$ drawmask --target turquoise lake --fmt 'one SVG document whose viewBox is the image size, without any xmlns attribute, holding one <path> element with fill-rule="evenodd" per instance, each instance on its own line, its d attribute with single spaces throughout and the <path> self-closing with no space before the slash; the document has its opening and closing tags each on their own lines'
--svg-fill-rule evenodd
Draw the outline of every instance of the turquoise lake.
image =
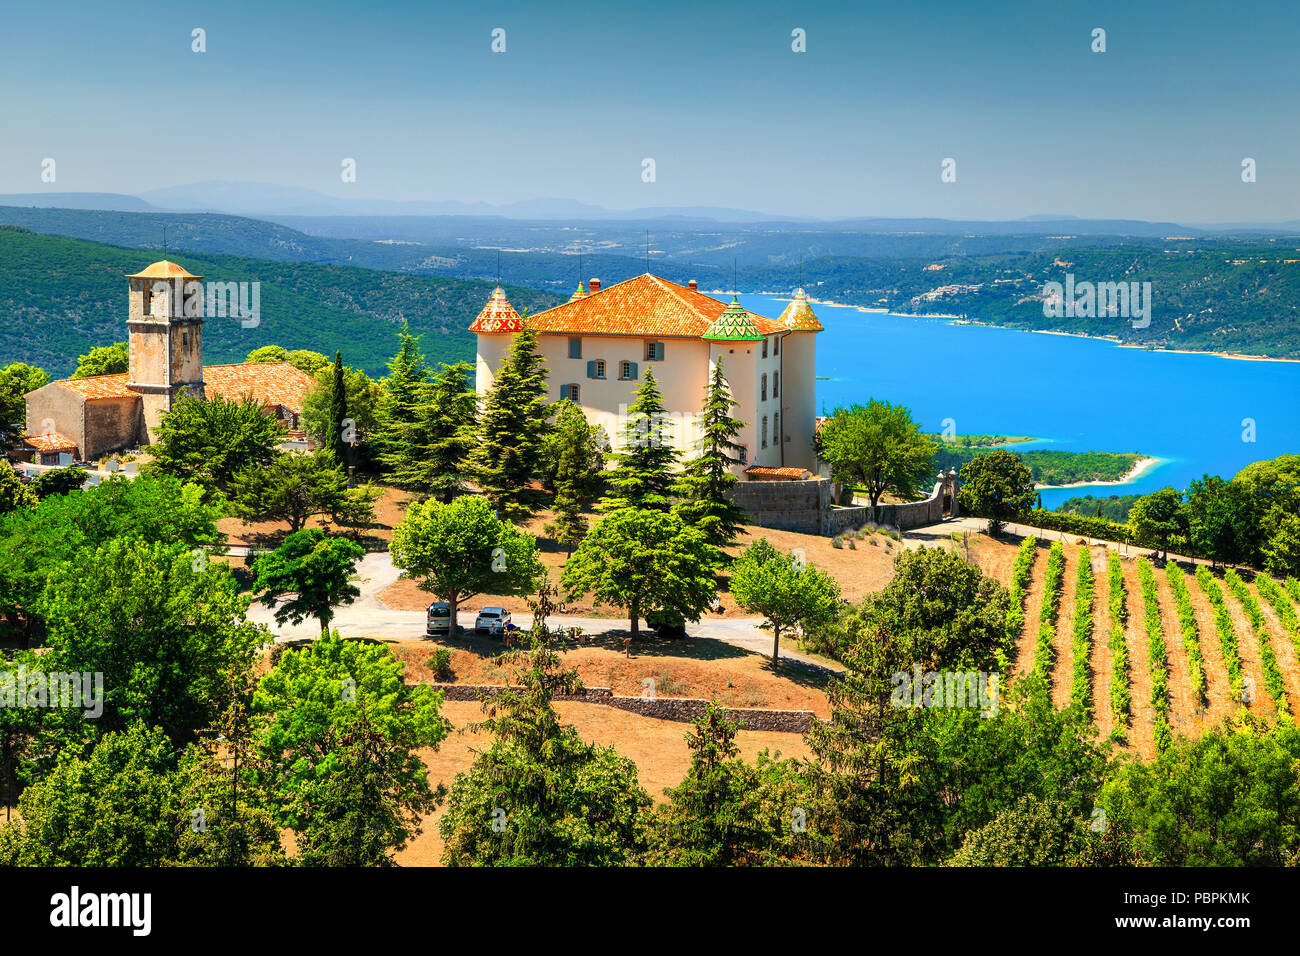
<svg viewBox="0 0 1300 956">
<path fill-rule="evenodd" d="M 1042 490 L 1044 507 L 1053 507 L 1071 496 L 1145 493 L 1169 484 L 1180 489 L 1206 473 L 1229 477 L 1251 462 L 1300 451 L 1300 362 L 1242 361 L 1205 354 L 1188 354 L 1127 348 L 1101 340 L 956 324 L 948 320 L 863 312 L 854 308 L 813 304 L 825 330 L 817 336 L 818 414 L 828 414 L 836 407 L 877 398 L 908 406 L 926 431 L 942 432 L 944 419 L 953 419 L 959 434 L 1032 435 L 1044 441 L 1016 448 L 1047 447 L 1070 451 L 1139 452 L 1165 460 L 1130 483 Z M 740 295 L 746 309 L 775 318 L 789 301 L 776 295 Z M 1254 442 L 1244 440 L 1246 418 L 1254 421 Z"/>
</svg>

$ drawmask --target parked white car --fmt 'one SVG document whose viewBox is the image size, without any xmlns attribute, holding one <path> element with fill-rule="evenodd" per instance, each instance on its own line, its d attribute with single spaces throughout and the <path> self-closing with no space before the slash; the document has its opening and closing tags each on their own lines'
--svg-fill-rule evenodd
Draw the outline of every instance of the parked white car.
<svg viewBox="0 0 1300 956">
<path fill-rule="evenodd" d="M 504 634 L 506 626 L 511 622 L 511 614 L 502 607 L 483 607 L 476 618 L 475 628 L 476 632 L 486 633 L 492 636 L 499 636 Z"/>
</svg>

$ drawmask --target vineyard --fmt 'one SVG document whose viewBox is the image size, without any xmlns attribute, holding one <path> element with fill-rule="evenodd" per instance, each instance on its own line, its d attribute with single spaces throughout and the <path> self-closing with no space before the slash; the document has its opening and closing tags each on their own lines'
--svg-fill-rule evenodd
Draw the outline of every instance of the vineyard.
<svg viewBox="0 0 1300 956">
<path fill-rule="evenodd" d="M 1012 592 L 1007 624 L 1012 671 L 1018 677 L 1036 676 L 1048 681 L 1056 706 L 1079 705 L 1092 716 L 1100 735 L 1147 757 L 1164 750 L 1179 736 L 1196 737 L 1242 708 L 1262 717 L 1290 719 L 1300 705 L 1300 581 L 1231 570 L 1221 572 L 1123 557 L 1105 548 L 1026 538 L 1016 550 L 1011 565 L 1000 572 Z"/>
</svg>

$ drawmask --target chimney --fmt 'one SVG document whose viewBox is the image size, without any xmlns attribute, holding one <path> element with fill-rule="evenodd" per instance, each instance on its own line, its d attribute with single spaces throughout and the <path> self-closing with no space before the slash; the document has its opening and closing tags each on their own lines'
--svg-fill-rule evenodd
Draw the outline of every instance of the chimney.
<svg viewBox="0 0 1300 956">
<path fill-rule="evenodd" d="M 597 278 L 593 278 L 589 280 L 590 294 L 596 294 L 600 289 L 600 280 Z"/>
<path fill-rule="evenodd" d="M 688 281 L 688 288 L 692 291 L 697 291 L 697 282 L 694 278 Z"/>
</svg>

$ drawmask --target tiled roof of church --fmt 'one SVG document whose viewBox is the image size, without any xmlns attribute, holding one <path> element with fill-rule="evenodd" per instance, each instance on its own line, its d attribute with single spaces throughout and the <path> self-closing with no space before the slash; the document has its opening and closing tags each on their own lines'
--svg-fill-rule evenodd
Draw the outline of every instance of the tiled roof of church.
<svg viewBox="0 0 1300 956">
<path fill-rule="evenodd" d="M 231 400 L 238 400 L 249 395 L 265 405 L 279 405 L 301 414 L 305 395 L 317 382 L 312 376 L 287 362 L 273 362 L 205 366 L 203 370 L 205 393 L 214 393 Z"/>
<path fill-rule="evenodd" d="M 39 435 L 28 435 L 22 441 L 39 452 L 49 454 L 61 452 L 77 452 L 77 446 L 72 439 L 57 433 Z"/>
<path fill-rule="evenodd" d="M 522 320 L 513 306 L 509 303 L 501 286 L 498 285 L 490 299 L 470 326 L 469 331 L 477 333 L 516 333 L 522 330 Z"/>
<path fill-rule="evenodd" d="M 790 302 L 777 320 L 786 328 L 793 331 L 821 331 L 825 329 L 815 315 L 803 288 L 799 288 Z"/>
<path fill-rule="evenodd" d="M 604 288 L 581 299 L 573 300 L 527 318 L 528 327 L 544 334 L 599 335 L 628 335 L 658 337 L 701 337 L 710 329 L 728 307 L 719 300 L 648 273 Z M 759 336 L 783 331 L 781 326 L 773 320 L 740 309 Z"/>
<path fill-rule="evenodd" d="M 305 394 L 315 385 L 315 378 L 286 362 L 273 362 L 205 366 L 203 370 L 205 392 L 234 400 L 250 395 L 266 405 L 281 405 L 297 413 L 301 413 Z M 88 401 L 139 397 L 139 393 L 127 387 L 128 376 L 125 372 L 86 378 L 58 380 L 55 384 L 59 384 L 81 395 Z"/>
<path fill-rule="evenodd" d="M 137 274 L 126 276 L 130 278 L 151 278 L 158 279 L 181 278 L 203 278 L 199 276 L 194 276 L 181 266 L 167 260 L 161 260 L 152 264 Z"/>
</svg>

